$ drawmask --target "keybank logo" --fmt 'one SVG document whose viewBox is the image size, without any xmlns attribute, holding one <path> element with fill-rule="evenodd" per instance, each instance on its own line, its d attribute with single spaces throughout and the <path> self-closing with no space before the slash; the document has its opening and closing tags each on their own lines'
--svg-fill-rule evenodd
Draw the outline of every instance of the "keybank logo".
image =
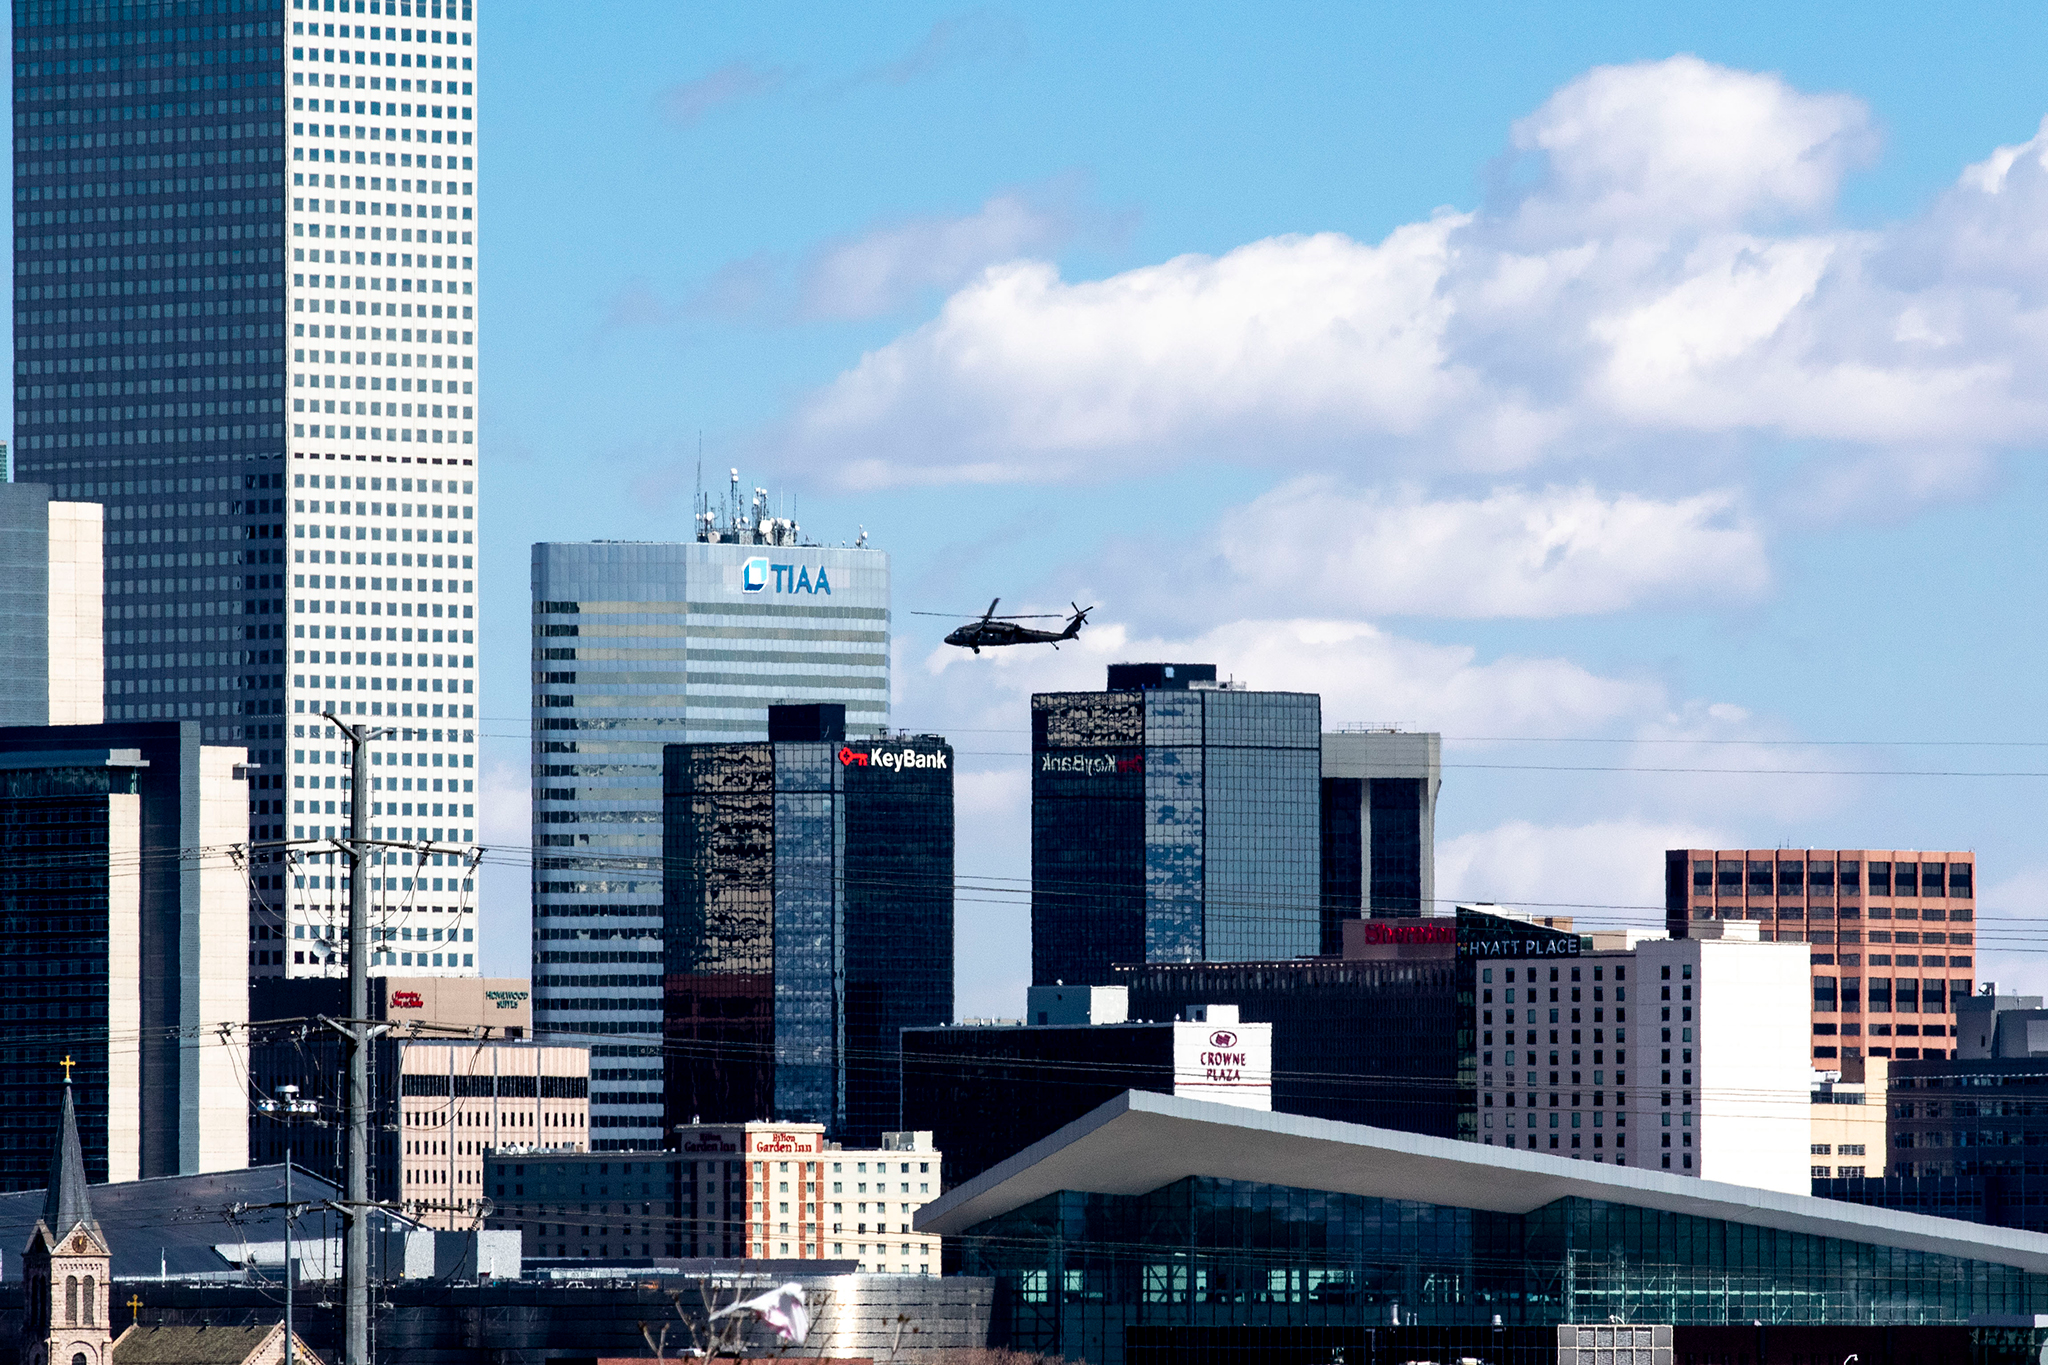
<svg viewBox="0 0 2048 1365">
<path fill-rule="evenodd" d="M 772 583 L 774 592 L 780 594 L 833 595 L 826 568 L 817 566 L 814 576 L 810 566 L 774 563 L 763 556 L 744 561 L 742 568 L 742 590 L 749 593 L 767 591 Z"/>
<path fill-rule="evenodd" d="M 947 754 L 943 752 L 922 752 L 908 749 L 859 751 L 843 746 L 838 753 L 839 761 L 846 767 L 875 767 L 894 772 L 901 772 L 919 768 L 948 769 Z"/>
</svg>

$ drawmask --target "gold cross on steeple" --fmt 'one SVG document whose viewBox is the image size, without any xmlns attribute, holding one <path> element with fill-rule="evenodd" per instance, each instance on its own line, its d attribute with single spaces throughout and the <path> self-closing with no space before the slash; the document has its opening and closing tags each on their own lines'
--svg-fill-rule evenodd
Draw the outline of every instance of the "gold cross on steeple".
<svg viewBox="0 0 2048 1365">
<path fill-rule="evenodd" d="M 71 1081 L 71 1069 L 76 1064 L 72 1058 L 67 1054 L 59 1064 L 65 1068 L 65 1080 L 68 1085 Z"/>
<path fill-rule="evenodd" d="M 137 1314 L 143 1305 L 138 1295 L 131 1294 L 131 1299 L 127 1302 L 127 1306 L 131 1309 L 131 1316 Z"/>
</svg>

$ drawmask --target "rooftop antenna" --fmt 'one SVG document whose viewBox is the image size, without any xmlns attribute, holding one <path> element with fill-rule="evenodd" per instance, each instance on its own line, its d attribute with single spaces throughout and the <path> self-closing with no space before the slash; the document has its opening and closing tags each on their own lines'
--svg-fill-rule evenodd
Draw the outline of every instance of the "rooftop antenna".
<svg viewBox="0 0 2048 1365">
<path fill-rule="evenodd" d="M 696 496 L 693 505 L 693 519 L 696 523 L 695 530 L 700 540 L 705 529 L 703 522 L 703 514 L 707 509 L 702 474 L 702 464 L 703 446 L 701 427 L 698 436 L 698 444 L 696 466 Z"/>
</svg>

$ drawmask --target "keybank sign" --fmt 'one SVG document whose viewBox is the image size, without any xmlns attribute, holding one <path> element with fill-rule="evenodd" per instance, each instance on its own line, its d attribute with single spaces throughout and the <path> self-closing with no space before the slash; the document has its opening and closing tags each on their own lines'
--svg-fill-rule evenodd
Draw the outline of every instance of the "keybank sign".
<svg viewBox="0 0 2048 1365">
<path fill-rule="evenodd" d="M 755 557 L 745 561 L 742 567 L 742 588 L 747 593 L 771 591 L 778 594 L 792 593 L 832 595 L 832 589 L 825 566 L 817 566 L 814 577 L 810 566 L 774 563 L 765 557 Z"/>
<path fill-rule="evenodd" d="M 948 755 L 944 752 L 924 752 L 907 749 L 874 749 L 863 751 L 843 746 L 838 752 L 839 761 L 846 767 L 874 767 L 898 773 L 915 769 L 948 769 Z"/>
</svg>

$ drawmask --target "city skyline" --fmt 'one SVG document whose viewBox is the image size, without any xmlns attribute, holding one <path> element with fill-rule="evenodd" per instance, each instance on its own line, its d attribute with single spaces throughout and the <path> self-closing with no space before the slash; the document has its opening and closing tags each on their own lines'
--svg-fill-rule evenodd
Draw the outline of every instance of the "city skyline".
<svg viewBox="0 0 2048 1365">
<path fill-rule="evenodd" d="M 517 847 L 529 836 L 525 547 L 537 541 L 686 538 L 702 433 L 702 465 L 742 468 L 828 543 L 865 530 L 897 559 L 892 715 L 961 744 L 962 873 L 1013 887 L 1029 875 L 1023 740 L 1030 693 L 1093 687 L 1105 662 L 1209 658 L 1255 688 L 1319 691 L 1330 725 L 1387 721 L 1442 733 L 1452 798 L 1438 811 L 1438 896 L 1554 906 L 1594 923 L 1658 923 L 1661 848 L 1847 844 L 1973 848 L 1996 876 L 1977 890 L 1985 909 L 1976 975 L 2022 983 L 2038 977 L 2014 917 L 2048 907 L 2048 863 L 2005 791 L 2030 780 L 1920 774 L 2027 771 L 2011 726 L 2038 664 L 2026 633 L 2004 627 L 2040 578 L 2031 419 L 1994 388 L 1934 402 L 1959 375 L 2032 372 L 2034 344 L 1983 320 L 1968 280 L 2025 281 L 2028 248 L 1995 227 L 2029 200 L 2041 110 L 2024 77 L 2044 38 L 1970 17 L 1879 25 L 1701 7 L 1686 13 L 1540 25 L 1505 9 L 1472 26 L 1416 15 L 1393 29 L 1316 12 L 1295 23 L 1139 9 L 1097 26 L 1049 9 L 896 12 L 863 29 L 620 5 L 614 23 L 637 36 L 625 57 L 549 14 L 486 10 L 493 60 L 535 98 L 490 105 L 506 175 L 427 167 L 498 196 L 489 271 L 414 269 L 413 278 L 480 285 L 490 278 L 505 311 L 491 420 L 416 423 L 502 441 L 511 479 L 440 503 L 490 501 L 489 545 L 477 549 L 474 672 L 496 699 L 466 741 L 409 747 L 478 757 L 470 823 L 439 825 Z M 919 612 L 1101 604 L 1082 639 L 1056 652 L 948 658 Z M 963 906 L 960 1009 L 1000 1014 L 1027 979 L 1020 897 Z M 216 425 L 309 425 L 265 375 L 389 377 L 337 362 L 266 361 L 194 372 L 246 382 L 191 402 L 286 403 Z M 527 872 L 487 869 L 478 970 L 525 971 Z M 278 277 L 191 302 L 378 294 L 292 285 L 293 260 L 195 266 L 198 280 Z M 1471 281 L 1578 257 L 1594 264 L 1493 314 Z M 283 603 L 249 624 L 289 623 L 293 585 L 122 596 L 121 604 Z M 1896 401 L 1845 402 L 1827 357 L 1885 337 L 1869 374 Z M 339 62 L 294 66 L 291 10 L 222 9 L 214 28 L 273 20 L 285 77 L 338 74 Z M 16 378 L 17 477 L 37 477 L 20 439 L 75 431 Z M 112 51 L 23 51 L 21 90 L 83 81 L 28 68 L 111 58 Z M 1694 169 L 1712 183 L 1673 180 L 1657 153 L 1703 134 L 1723 155 Z M 292 502 L 290 487 L 123 495 L 120 500 Z M 1270 328 L 1240 308 L 1161 321 L 1185 300 L 1268 299 Z M 292 336 L 184 342 L 195 354 L 299 350 Z M 1316 337 L 1388 338 L 1388 350 L 1312 363 Z M 286 680 L 250 695 L 283 699 L 290 661 L 215 668 L 211 676 Z M 1949 635 L 1971 663 L 1957 670 L 1935 648 L 1871 650 L 1871 641 Z M 290 107 L 228 115 L 295 146 Z M 336 53 L 424 55 L 470 50 L 334 39 Z M 211 93 L 232 103 L 310 98 L 288 82 Z M 23 191 L 141 178 L 20 172 Z M 274 510 L 193 521 L 213 529 L 290 523 Z M 1765 338 L 1706 321 L 1776 308 Z M 230 177 L 308 174 L 295 162 L 228 163 Z M 110 584 L 166 577 L 113 564 L 143 546 L 109 545 Z M 306 186 L 239 187 L 224 202 L 304 197 Z M 1810 402 L 1732 376 L 1791 374 Z M 1071 373 L 1051 339 L 1101 341 Z M 1254 336 L 1307 338 L 1291 351 L 1228 350 Z M 224 137 L 190 152 L 249 153 L 264 137 Z M 1636 240 L 1657 265 L 1633 274 L 1615 243 Z M 1437 299 L 1423 332 L 1402 332 L 1414 299 Z M 1472 377 L 1469 402 L 1444 404 L 1444 375 Z M 19 275 L 24 292 L 104 279 Z M 299 249 L 296 240 L 214 243 L 214 250 Z M 1395 343 L 1434 337 L 1448 369 Z M 1453 247 L 1476 273 L 1430 274 Z M 286 577 L 290 564 L 192 578 Z M 23 200 L 18 217 L 83 201 Z M 1619 122 L 1580 119 L 1590 109 L 1630 110 Z"/>
</svg>

